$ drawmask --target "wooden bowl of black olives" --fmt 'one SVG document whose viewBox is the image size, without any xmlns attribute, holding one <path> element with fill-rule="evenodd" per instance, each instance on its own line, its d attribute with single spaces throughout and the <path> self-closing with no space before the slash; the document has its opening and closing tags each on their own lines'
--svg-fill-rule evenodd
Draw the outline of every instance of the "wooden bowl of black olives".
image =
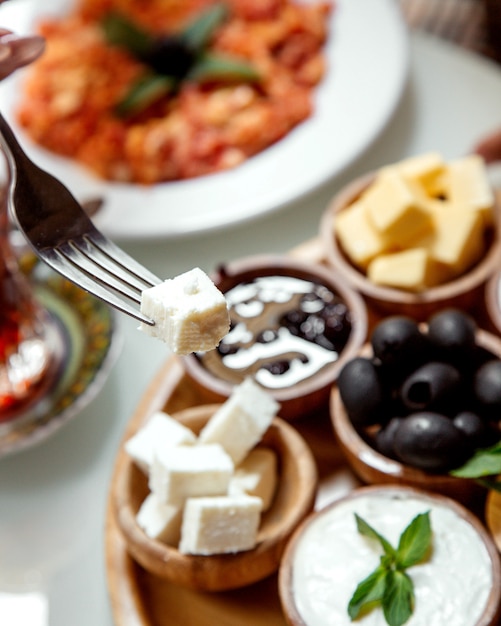
<svg viewBox="0 0 501 626">
<path fill-rule="evenodd" d="M 322 217 L 319 231 L 328 264 L 354 288 L 362 294 L 370 307 L 385 315 L 407 315 L 423 322 L 433 313 L 447 307 L 471 310 L 483 298 L 486 283 L 501 264 L 501 208 L 495 196 L 492 205 L 481 226 L 471 230 L 471 236 L 465 238 L 460 247 L 457 241 L 442 241 L 449 237 L 456 240 L 455 227 L 441 227 L 441 243 L 431 244 L 419 235 L 407 242 L 400 242 L 400 238 L 386 250 L 376 252 L 379 244 L 370 224 L 361 224 L 359 215 L 368 211 L 363 205 L 370 189 L 377 179 L 378 172 L 372 172 L 351 182 L 333 198 Z M 438 236 L 433 229 L 427 236 L 430 240 Z M 367 242 L 361 240 L 367 231 L 371 233 Z M 440 200 L 434 198 L 430 201 L 435 207 Z M 458 264 L 456 254 L 464 256 Z M 431 257 L 427 252 L 427 245 L 432 250 Z M 434 254 L 441 257 L 439 262 L 434 258 Z M 349 212 L 355 217 L 346 219 Z M 449 252 L 454 260 L 448 258 Z M 471 243 L 475 237 L 476 243 Z"/>
<path fill-rule="evenodd" d="M 460 467 L 479 449 L 491 446 L 501 438 L 498 424 L 501 413 L 501 339 L 477 326 L 475 320 L 465 312 L 451 308 L 435 313 L 424 323 L 399 315 L 387 317 L 374 327 L 368 342 L 357 355 L 343 367 L 331 395 L 331 420 L 336 437 L 352 469 L 365 482 L 371 484 L 397 483 L 426 489 L 452 497 L 468 505 L 478 503 L 486 492 L 475 480 L 456 477 L 451 472 Z"/>
<path fill-rule="evenodd" d="M 367 336 L 367 310 L 362 297 L 326 268 L 284 256 L 259 255 L 245 258 L 221 265 L 212 277 L 217 287 L 223 292 L 228 303 L 231 324 L 229 333 L 224 337 L 217 348 L 209 352 L 191 354 L 181 359 L 187 376 L 205 403 L 224 401 L 244 378 L 252 377 L 281 404 L 280 414 L 283 419 L 290 420 L 329 410 L 330 391 L 343 365 L 359 351 Z"/>
</svg>

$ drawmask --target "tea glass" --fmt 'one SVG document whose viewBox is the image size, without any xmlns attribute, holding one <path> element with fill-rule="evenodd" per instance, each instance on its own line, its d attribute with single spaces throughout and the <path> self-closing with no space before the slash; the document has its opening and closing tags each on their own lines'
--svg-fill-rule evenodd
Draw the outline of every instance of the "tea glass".
<svg viewBox="0 0 501 626">
<path fill-rule="evenodd" d="M 12 242 L 7 200 L 7 183 L 0 179 L 0 425 L 3 431 L 6 424 L 21 418 L 32 418 L 43 412 L 43 400 L 57 380 L 61 367 L 61 340 L 57 322 L 37 298 L 34 286 L 27 275 L 21 269 L 18 254 Z"/>
</svg>

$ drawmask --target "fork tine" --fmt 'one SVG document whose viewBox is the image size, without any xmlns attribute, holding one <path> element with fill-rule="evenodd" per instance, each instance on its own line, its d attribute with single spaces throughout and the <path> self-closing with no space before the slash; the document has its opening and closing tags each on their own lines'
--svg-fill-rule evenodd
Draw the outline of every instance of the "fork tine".
<svg viewBox="0 0 501 626">
<path fill-rule="evenodd" d="M 163 282 L 159 278 L 116 245 L 95 228 L 93 231 L 89 232 L 85 235 L 85 240 L 93 246 L 98 249 L 107 257 L 129 274 L 131 274 L 145 283 L 149 287 L 157 285 Z"/>
<path fill-rule="evenodd" d="M 82 271 L 72 264 L 63 256 L 59 254 L 56 249 L 50 249 L 48 248 L 43 251 L 39 251 L 39 255 L 43 258 L 44 262 L 60 274 L 86 291 L 101 299 L 122 312 L 125 313 L 139 321 L 151 326 L 154 325 L 154 321 L 144 315 L 135 307 L 130 305 L 107 288 L 104 287 L 93 278 Z"/>
<path fill-rule="evenodd" d="M 84 273 L 89 277 L 99 282 L 105 287 L 111 288 L 123 296 L 139 304 L 141 301 L 141 293 L 145 285 L 133 284 L 129 283 L 127 276 L 122 282 L 122 277 L 115 274 L 115 268 L 105 267 L 91 254 L 89 254 L 87 249 L 88 245 L 84 240 L 72 240 L 60 245 L 55 248 L 57 254 L 63 257 L 77 269 Z"/>
</svg>

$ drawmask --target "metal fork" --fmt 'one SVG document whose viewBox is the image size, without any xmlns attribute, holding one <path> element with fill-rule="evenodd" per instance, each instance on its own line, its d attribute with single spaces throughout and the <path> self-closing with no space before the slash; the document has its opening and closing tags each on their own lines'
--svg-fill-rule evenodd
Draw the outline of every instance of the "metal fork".
<svg viewBox="0 0 501 626">
<path fill-rule="evenodd" d="M 0 144 L 6 155 L 9 168 L 9 207 L 17 225 L 38 257 L 52 268 L 77 285 L 121 311 L 148 325 L 154 325 L 154 321 L 140 313 L 141 294 L 143 290 L 163 282 L 156 276 L 132 258 L 102 234 L 93 224 L 81 206 L 67 188 L 53 176 L 40 168 L 26 155 L 4 117 L 0 113 Z"/>
</svg>

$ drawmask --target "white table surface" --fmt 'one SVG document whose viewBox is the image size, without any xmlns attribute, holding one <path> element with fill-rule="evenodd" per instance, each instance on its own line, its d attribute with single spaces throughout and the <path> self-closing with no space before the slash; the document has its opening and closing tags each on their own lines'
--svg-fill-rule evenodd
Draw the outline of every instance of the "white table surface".
<svg viewBox="0 0 501 626">
<path fill-rule="evenodd" d="M 104 559 L 104 522 L 107 491 L 115 455 L 126 424 L 146 387 L 168 355 L 164 345 L 139 333 L 133 320 L 121 316 L 119 321 L 125 345 L 108 380 L 98 397 L 74 420 L 41 445 L 0 461 L 0 625 L 5 626 L 112 626 L 113 620 L 108 597 Z M 124 248 L 160 276 L 173 276 L 197 265 L 210 272 L 217 263 L 246 255 L 268 252 L 281 253 L 316 234 L 321 214 L 329 199 L 344 182 L 375 167 L 429 150 L 438 150 L 447 158 L 457 157 L 467 152 L 478 137 L 501 124 L 501 68 L 485 60 L 423 35 L 413 34 L 411 44 L 412 59 L 409 83 L 391 123 L 357 163 L 318 192 L 278 213 L 228 230 L 169 242 L 127 243 Z"/>
</svg>

